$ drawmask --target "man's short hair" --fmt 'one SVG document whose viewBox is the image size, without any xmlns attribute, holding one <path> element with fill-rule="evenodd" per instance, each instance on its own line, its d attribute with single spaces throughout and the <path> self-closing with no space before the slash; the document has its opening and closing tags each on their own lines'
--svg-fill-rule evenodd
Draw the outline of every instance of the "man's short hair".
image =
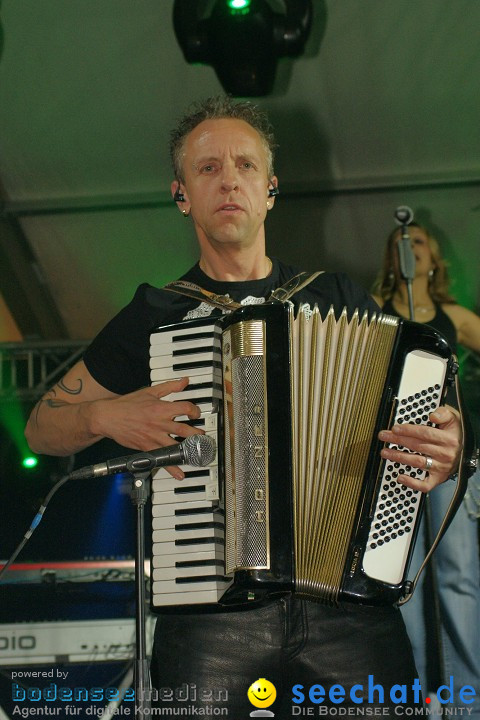
<svg viewBox="0 0 480 720">
<path fill-rule="evenodd" d="M 170 141 L 170 155 L 175 175 L 178 180 L 184 180 L 183 165 L 183 152 L 186 139 L 190 132 L 198 125 L 205 120 L 230 118 L 243 120 L 253 127 L 259 134 L 266 153 L 268 177 L 272 178 L 273 174 L 274 151 L 276 146 L 272 127 L 266 114 L 255 105 L 248 101 L 234 101 L 230 96 L 215 96 L 192 104 L 187 113 L 180 120 L 176 128 L 171 132 Z"/>
</svg>

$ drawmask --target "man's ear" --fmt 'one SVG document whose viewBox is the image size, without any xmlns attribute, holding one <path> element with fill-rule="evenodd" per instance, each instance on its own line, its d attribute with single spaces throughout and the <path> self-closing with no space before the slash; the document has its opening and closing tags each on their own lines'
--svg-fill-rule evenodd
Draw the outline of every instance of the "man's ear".
<svg viewBox="0 0 480 720">
<path fill-rule="evenodd" d="M 279 193 L 278 186 L 278 180 L 276 176 L 274 176 L 269 180 L 268 187 L 268 194 L 267 207 L 269 210 L 273 207 L 276 197 Z"/>
</svg>

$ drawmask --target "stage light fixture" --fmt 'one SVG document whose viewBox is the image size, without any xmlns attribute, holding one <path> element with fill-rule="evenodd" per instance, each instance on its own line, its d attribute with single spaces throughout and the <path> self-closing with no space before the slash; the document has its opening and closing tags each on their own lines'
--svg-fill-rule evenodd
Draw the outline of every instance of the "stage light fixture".
<svg viewBox="0 0 480 720">
<path fill-rule="evenodd" d="M 227 93 L 237 97 L 263 96 L 269 94 L 273 87 L 278 59 L 282 57 L 298 57 L 303 53 L 312 23 L 312 0 L 284 0 L 285 13 L 274 11 L 268 0 L 216 0 L 207 13 L 206 3 L 199 0 L 175 0 L 173 8 L 173 19 L 175 34 L 187 62 L 212 65 L 220 82 Z"/>
<path fill-rule="evenodd" d="M 251 3 L 251 0 L 227 0 L 227 4 L 231 9 L 233 11 L 241 11 L 248 12 L 248 9 Z"/>
</svg>

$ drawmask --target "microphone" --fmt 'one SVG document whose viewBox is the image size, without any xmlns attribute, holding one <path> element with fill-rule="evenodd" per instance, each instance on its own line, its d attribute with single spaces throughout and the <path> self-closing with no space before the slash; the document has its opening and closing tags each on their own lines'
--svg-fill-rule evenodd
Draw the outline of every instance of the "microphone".
<svg viewBox="0 0 480 720">
<path fill-rule="evenodd" d="M 413 220 L 414 216 L 413 212 L 411 208 L 407 206 L 399 206 L 395 211 L 394 215 L 396 222 L 400 225 L 406 225 L 410 224 Z"/>
<path fill-rule="evenodd" d="M 407 226 L 413 221 L 414 213 L 408 206 L 399 206 L 395 211 L 394 216 L 396 221 L 401 227 L 401 237 L 397 244 L 400 273 L 402 277 L 407 283 L 407 287 L 409 302 L 409 309 L 410 319 L 414 320 L 414 315 L 412 289 L 411 283 L 415 277 L 416 261 L 411 245 L 410 239 Z"/>
<path fill-rule="evenodd" d="M 182 443 L 153 450 L 107 460 L 101 463 L 84 467 L 70 473 L 69 479 L 80 480 L 104 476 L 121 472 L 132 472 L 130 473 L 149 471 L 159 467 L 183 464 L 202 467 L 209 465 L 215 459 L 216 449 L 215 440 L 210 436 L 198 434 L 186 438 Z"/>
</svg>

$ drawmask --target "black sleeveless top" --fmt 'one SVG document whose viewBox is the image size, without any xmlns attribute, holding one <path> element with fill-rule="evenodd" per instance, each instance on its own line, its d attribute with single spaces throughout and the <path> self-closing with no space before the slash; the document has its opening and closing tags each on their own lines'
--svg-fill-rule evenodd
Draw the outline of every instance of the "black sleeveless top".
<svg viewBox="0 0 480 720">
<path fill-rule="evenodd" d="M 448 343 L 453 352 L 457 353 L 457 335 L 455 326 L 447 314 L 443 310 L 440 305 L 434 303 L 435 307 L 436 313 L 433 319 L 426 323 L 441 333 Z M 394 308 L 392 300 L 390 299 L 385 302 L 382 308 L 383 313 L 399 317 L 403 317 Z"/>
</svg>

